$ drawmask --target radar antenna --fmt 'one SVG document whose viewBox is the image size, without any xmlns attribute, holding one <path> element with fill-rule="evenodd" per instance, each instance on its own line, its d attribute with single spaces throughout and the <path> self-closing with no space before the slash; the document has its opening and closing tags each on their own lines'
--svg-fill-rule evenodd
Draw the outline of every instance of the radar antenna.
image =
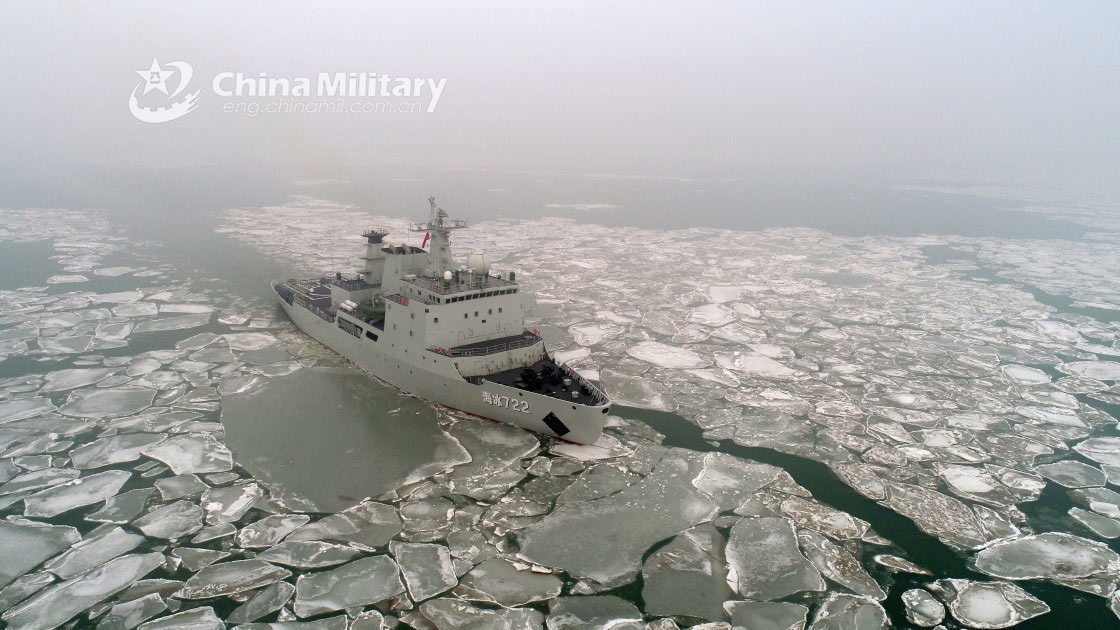
<svg viewBox="0 0 1120 630">
<path fill-rule="evenodd" d="M 428 233 L 430 238 L 429 255 L 429 268 L 437 276 L 453 269 L 453 261 L 450 248 L 450 231 L 467 227 L 465 221 L 456 219 L 449 219 L 447 213 L 437 205 L 435 197 L 431 195 L 429 199 L 430 209 L 429 220 L 425 223 L 415 224 L 410 227 L 411 231 Z"/>
</svg>

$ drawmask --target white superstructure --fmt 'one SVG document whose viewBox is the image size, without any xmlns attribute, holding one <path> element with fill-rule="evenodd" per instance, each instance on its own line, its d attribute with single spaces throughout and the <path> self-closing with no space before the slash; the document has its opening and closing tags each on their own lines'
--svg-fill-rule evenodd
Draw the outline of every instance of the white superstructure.
<svg viewBox="0 0 1120 630">
<path fill-rule="evenodd" d="M 549 356 L 539 333 L 524 328 L 524 294 L 513 272 L 503 275 L 492 273 L 488 259 L 481 251 L 470 254 L 465 265 L 455 265 L 450 248 L 450 232 L 466 226 L 462 221 L 450 220 L 431 198 L 429 221 L 411 227 L 430 236 L 430 249 L 384 243 L 388 230 L 375 228 L 362 233 L 367 240 L 363 267 L 355 275 L 304 281 L 290 279 L 272 283 L 284 309 L 302 330 L 377 377 L 405 391 L 443 405 L 579 443 L 594 443 L 601 433 L 611 403 L 598 387 Z"/>
</svg>

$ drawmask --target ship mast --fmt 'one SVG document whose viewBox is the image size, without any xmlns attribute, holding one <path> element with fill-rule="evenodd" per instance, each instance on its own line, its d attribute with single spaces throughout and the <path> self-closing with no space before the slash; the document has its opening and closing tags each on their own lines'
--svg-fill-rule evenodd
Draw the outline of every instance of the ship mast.
<svg viewBox="0 0 1120 630">
<path fill-rule="evenodd" d="M 429 254 L 429 264 L 433 275 L 438 276 L 453 269 L 453 261 L 450 246 L 450 231 L 466 227 L 465 221 L 456 219 L 448 219 L 448 215 L 443 209 L 438 207 L 434 196 L 429 198 L 430 208 L 429 220 L 425 223 L 419 223 L 412 226 L 410 231 L 430 233 Z"/>
</svg>

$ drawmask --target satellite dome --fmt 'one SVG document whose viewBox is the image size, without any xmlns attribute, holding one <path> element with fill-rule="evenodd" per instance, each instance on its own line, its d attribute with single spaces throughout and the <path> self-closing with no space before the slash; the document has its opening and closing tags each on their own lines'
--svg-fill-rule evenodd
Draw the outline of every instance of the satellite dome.
<svg viewBox="0 0 1120 630">
<path fill-rule="evenodd" d="M 452 278 L 452 272 L 450 271 L 444 271 L 443 275 L 443 279 L 446 281 L 450 281 Z"/>
<path fill-rule="evenodd" d="M 468 258 L 467 263 L 467 267 L 475 273 L 483 275 L 487 274 L 490 269 L 490 261 L 484 252 L 472 252 Z"/>
</svg>

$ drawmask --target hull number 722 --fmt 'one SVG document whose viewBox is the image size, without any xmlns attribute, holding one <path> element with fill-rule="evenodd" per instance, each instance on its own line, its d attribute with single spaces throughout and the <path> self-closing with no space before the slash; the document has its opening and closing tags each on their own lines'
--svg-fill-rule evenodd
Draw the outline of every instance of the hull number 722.
<svg viewBox="0 0 1120 630">
<path fill-rule="evenodd" d="M 489 404 L 506 408 L 524 413 L 529 413 L 529 405 L 528 401 L 520 400 L 503 395 L 499 395 L 484 391 L 482 392 L 483 402 Z"/>
</svg>

